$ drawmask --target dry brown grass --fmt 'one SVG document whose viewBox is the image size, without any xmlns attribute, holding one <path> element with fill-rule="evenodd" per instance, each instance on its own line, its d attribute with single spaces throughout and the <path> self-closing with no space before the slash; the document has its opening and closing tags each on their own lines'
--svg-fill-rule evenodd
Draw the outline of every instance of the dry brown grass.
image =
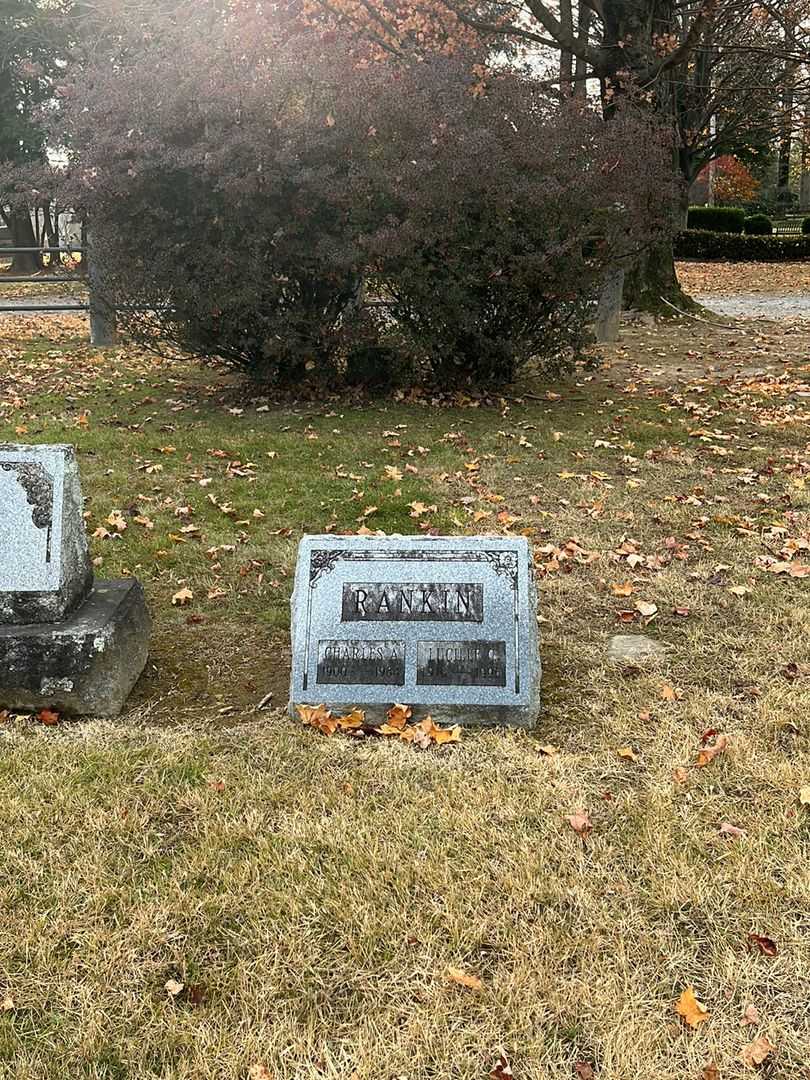
<svg viewBox="0 0 810 1080">
<path fill-rule="evenodd" d="M 767 1034 L 777 1048 L 760 1072 L 771 1080 L 810 1077 L 810 810 L 798 798 L 810 778 L 809 580 L 766 573 L 756 562 L 774 548 L 774 523 L 796 539 L 810 532 L 807 331 L 783 326 L 729 335 L 694 324 L 630 328 L 607 370 L 506 406 L 359 405 L 234 407 L 229 380 L 122 352 L 103 360 L 68 344 L 31 355 L 7 341 L 0 363 L 1 436 L 78 442 L 93 530 L 114 507 L 131 517 L 122 539 L 93 542 L 103 573 L 136 572 L 145 581 L 156 623 L 152 665 L 121 723 L 39 726 L 25 719 L 0 723 L 0 1007 L 0 1077 L 19 1080 L 243 1080 L 261 1062 L 276 1079 L 485 1080 L 503 1050 L 518 1080 L 570 1080 L 587 1063 L 599 1080 L 699 1080 L 706 1062 L 716 1060 L 722 1080 L 754 1076 L 738 1056 L 755 1034 Z M 417 528 L 406 505 L 415 498 L 437 504 L 436 528 L 468 531 L 505 526 L 474 514 L 506 510 L 536 541 L 540 578 L 546 706 L 535 733 L 468 732 L 460 745 L 427 752 L 383 740 L 327 739 L 275 712 L 251 711 L 269 685 L 281 701 L 286 674 L 284 623 L 296 540 L 304 530 L 353 527 L 365 507 L 376 503 L 383 528 Z M 672 647 L 667 658 L 641 670 L 609 666 L 605 643 L 638 598 L 657 604 L 658 616 L 643 630 Z M 695 1032 L 684 1027 L 672 1005 L 690 984 L 712 1016 Z M 175 543 L 176 506 L 192 501 L 202 542 Z M 727 734 L 730 748 L 703 769 L 695 763 L 707 728 Z M 542 569 L 571 537 L 599 558 Z M 224 447 L 228 457 L 260 462 L 255 478 L 226 476 L 224 462 L 207 451 Z M 259 506 L 267 516 L 243 527 L 205 500 L 207 492 L 249 514 Z M 421 470 L 398 487 L 380 478 L 383 464 L 409 462 Z M 628 536 L 651 561 L 634 569 L 613 553 Z M 186 580 L 196 593 L 191 609 L 173 609 L 169 597 Z M 585 842 L 570 827 L 568 816 L 585 808 L 594 826 Z M 482 978 L 480 992 L 449 982 L 448 965 Z M 774 939 L 776 957 L 750 948 L 749 932 Z M 211 560 L 204 550 L 233 541 L 237 556 Z M 751 1002 L 762 1016 L 755 1030 L 739 1021 Z M 747 831 L 734 840 L 718 833 L 724 821 Z M 617 599 L 610 586 L 627 580 L 635 591 Z M 139 510 L 155 520 L 151 531 L 133 523 Z M 164 988 L 170 978 L 186 985 L 175 999 Z M 679 701 L 662 699 L 664 685 L 683 692 Z"/>
</svg>

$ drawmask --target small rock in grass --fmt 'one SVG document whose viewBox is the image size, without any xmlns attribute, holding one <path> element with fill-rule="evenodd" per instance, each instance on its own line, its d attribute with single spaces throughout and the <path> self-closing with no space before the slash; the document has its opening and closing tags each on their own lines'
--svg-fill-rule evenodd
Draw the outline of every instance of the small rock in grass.
<svg viewBox="0 0 810 1080">
<path fill-rule="evenodd" d="M 615 635 L 609 640 L 607 655 L 609 661 L 620 663 L 636 663 L 653 658 L 659 658 L 665 656 L 667 652 L 667 647 L 644 635 Z"/>
</svg>

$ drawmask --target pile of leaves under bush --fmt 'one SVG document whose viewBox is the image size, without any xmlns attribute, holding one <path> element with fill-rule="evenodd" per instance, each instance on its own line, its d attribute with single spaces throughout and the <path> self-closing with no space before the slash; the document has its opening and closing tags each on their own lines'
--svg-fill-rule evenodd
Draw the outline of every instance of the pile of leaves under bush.
<svg viewBox="0 0 810 1080">
<path fill-rule="evenodd" d="M 677 236 L 674 245 L 676 258 L 706 260 L 787 262 L 810 258 L 810 236 L 739 235 L 699 230 L 687 230 Z"/>
<path fill-rule="evenodd" d="M 246 34 L 237 15 L 225 26 L 184 25 L 181 47 L 166 27 L 134 52 L 137 63 L 101 67 L 76 85 L 59 120 L 71 137 L 73 203 L 91 214 L 97 264 L 104 274 L 105 289 L 131 335 L 152 348 L 166 341 L 202 357 L 215 357 L 266 383 L 385 381 L 383 372 L 407 365 L 411 380 L 448 386 L 508 382 L 529 359 L 552 368 L 566 364 L 583 343 L 590 304 L 608 265 L 629 256 L 667 226 L 670 190 L 662 138 L 642 120 L 625 114 L 606 124 L 586 106 L 555 103 L 537 82 L 505 71 L 483 78 L 470 57 L 445 58 L 409 67 L 359 62 L 336 41 L 274 37 L 271 29 Z"/>
</svg>

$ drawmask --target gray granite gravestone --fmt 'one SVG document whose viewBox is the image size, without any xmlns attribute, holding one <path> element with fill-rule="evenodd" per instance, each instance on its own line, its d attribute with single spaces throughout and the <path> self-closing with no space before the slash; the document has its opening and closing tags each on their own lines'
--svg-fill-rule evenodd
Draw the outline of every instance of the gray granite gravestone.
<svg viewBox="0 0 810 1080">
<path fill-rule="evenodd" d="M 136 580 L 94 583 L 85 531 L 78 469 L 72 447 L 60 445 L 37 446 L 0 445 L 0 708 L 31 710 L 50 708 L 68 714 L 117 715 L 146 662 L 150 624 L 142 589 Z"/>
<path fill-rule="evenodd" d="M 527 726 L 534 724 L 539 713 L 540 667 L 536 619 L 537 603 L 529 546 L 525 538 L 449 537 L 347 537 L 305 536 L 300 543 L 292 605 L 292 667 L 290 705 L 323 703 L 336 710 L 361 706 L 372 721 L 382 719 L 388 706 L 398 701 L 431 713 L 436 721 Z"/>
<path fill-rule="evenodd" d="M 77 467 L 72 447 L 52 446 L 0 446 L 0 624 L 59 621 L 85 599 L 91 590 L 93 578 L 82 515 L 82 501 Z"/>
</svg>

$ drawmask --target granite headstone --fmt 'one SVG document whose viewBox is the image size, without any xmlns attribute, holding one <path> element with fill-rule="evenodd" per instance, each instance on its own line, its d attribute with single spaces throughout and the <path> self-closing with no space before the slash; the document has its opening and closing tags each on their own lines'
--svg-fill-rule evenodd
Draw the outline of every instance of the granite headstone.
<svg viewBox="0 0 810 1080">
<path fill-rule="evenodd" d="M 306 536 L 300 543 L 292 607 L 292 650 L 291 705 L 323 703 L 336 710 L 361 706 L 372 721 L 383 719 L 386 708 L 397 701 L 431 713 L 436 721 L 530 726 L 538 717 L 541 668 L 538 651 L 536 594 L 529 547 L 525 538 L 453 537 L 364 537 Z"/>
<path fill-rule="evenodd" d="M 72 446 L 9 446 L 0 447 L 0 624 L 60 621 L 86 598 L 92 586 L 93 577 L 82 514 L 82 502 L 77 465 Z"/>
<path fill-rule="evenodd" d="M 46 707 L 67 714 L 118 715 L 147 659 L 150 622 L 141 585 L 133 579 L 94 583 L 83 517 L 83 504 L 75 454 L 71 446 L 0 445 L 0 708 L 35 711 Z"/>
</svg>

